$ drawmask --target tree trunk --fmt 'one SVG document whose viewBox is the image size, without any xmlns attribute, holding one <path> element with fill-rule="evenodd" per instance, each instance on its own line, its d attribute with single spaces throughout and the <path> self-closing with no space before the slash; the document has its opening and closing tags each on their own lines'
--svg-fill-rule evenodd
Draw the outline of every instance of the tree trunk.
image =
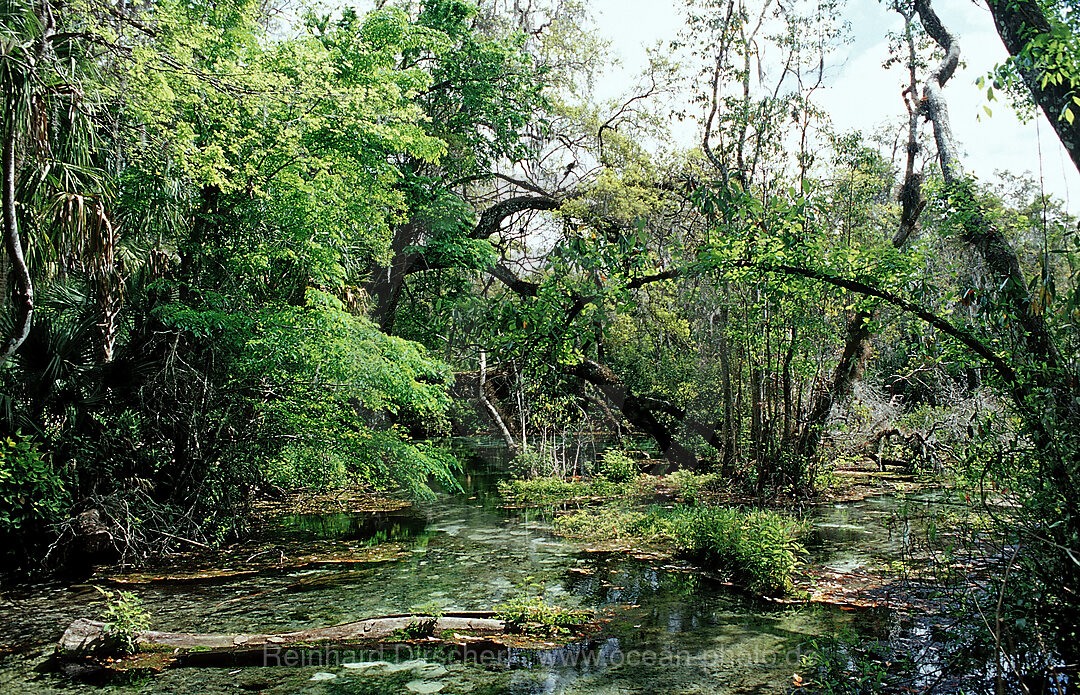
<svg viewBox="0 0 1080 695">
<path fill-rule="evenodd" d="M 373 272 L 368 288 L 369 293 L 373 301 L 372 317 L 384 332 L 389 333 L 393 331 L 398 306 L 406 277 L 413 271 L 419 259 L 418 253 L 406 251 L 418 242 L 420 235 L 417 227 L 412 221 L 399 226 L 396 230 L 391 245 L 392 260 L 388 266 L 377 266 Z"/>
<path fill-rule="evenodd" d="M 487 377 L 486 351 L 481 351 L 480 355 L 479 370 L 478 398 L 492 419 L 512 456 L 516 456 L 519 452 L 519 448 L 507 427 L 503 418 L 487 392 L 488 385 Z"/>
<path fill-rule="evenodd" d="M 16 135 L 14 124 L 9 124 L 3 135 L 2 156 L 2 208 L 4 245 L 11 264 L 14 281 L 14 287 L 11 304 L 15 315 L 12 334 L 7 338 L 0 353 L 0 368 L 12 357 L 29 335 L 34 309 L 34 288 L 25 257 L 18 226 L 15 195 L 17 169 L 16 164 Z"/>
<path fill-rule="evenodd" d="M 1051 35 L 1053 29 L 1046 15 L 1035 1 L 1029 0 L 987 0 L 987 5 L 994 19 L 997 30 L 1008 52 L 1016 59 L 1015 66 L 1029 89 L 1035 102 L 1043 111 L 1072 160 L 1076 168 L 1080 171 L 1080 104 L 1073 101 L 1073 96 L 1080 96 L 1080 75 L 1062 75 L 1061 83 L 1050 80 L 1043 82 L 1044 72 L 1031 60 L 1038 57 L 1035 42 Z M 1074 118 L 1071 124 L 1061 116 L 1066 107 L 1071 108 Z"/>
<path fill-rule="evenodd" d="M 404 634 L 410 630 L 422 631 L 431 636 L 441 635 L 447 632 L 495 635 L 505 633 L 508 627 L 507 621 L 497 619 L 489 611 L 435 616 L 399 615 L 374 618 L 328 627 L 273 634 L 201 634 L 140 631 L 134 637 L 138 647 L 172 651 L 227 652 L 258 650 L 271 650 L 319 644 L 348 644 L 368 642 L 401 641 L 410 638 Z M 109 641 L 105 623 L 84 619 L 77 619 L 66 629 L 57 646 L 59 652 L 67 656 L 108 653 Z"/>
<path fill-rule="evenodd" d="M 926 116 L 933 124 L 943 178 L 953 203 L 964 212 L 957 216 L 962 225 L 964 241 L 977 251 L 998 285 L 1019 327 L 1018 338 L 1028 355 L 1042 363 L 1052 372 L 1060 366 L 1061 360 L 1042 316 L 1032 311 L 1030 295 L 1016 255 L 997 227 L 986 216 L 975 200 L 970 182 L 963 172 L 942 89 L 953 74 L 959 62 L 960 48 L 956 37 L 943 26 L 928 0 L 916 0 L 915 7 L 927 32 L 946 53 L 946 57 L 925 83 L 923 106 Z"/>
<path fill-rule="evenodd" d="M 695 469 L 700 465 L 695 454 L 678 443 L 671 431 L 658 420 L 654 411 L 661 410 L 681 419 L 685 417 L 685 413 L 671 405 L 657 400 L 635 395 L 610 368 L 590 360 L 585 360 L 581 363 L 566 368 L 569 373 L 597 386 L 601 391 L 623 414 L 632 425 L 652 437 L 660 450 L 670 461 L 680 467 Z"/>
<path fill-rule="evenodd" d="M 829 417 L 834 406 L 850 395 L 857 379 L 861 377 L 871 353 L 869 325 L 876 314 L 861 310 L 848 321 L 844 350 L 828 388 L 816 395 L 806 424 L 797 442 L 797 456 L 810 459 L 816 456 Z M 919 217 L 925 205 L 921 190 L 922 176 L 914 171 L 915 161 L 919 150 L 918 133 L 919 109 L 908 104 L 909 117 L 905 177 L 898 196 L 902 208 L 897 232 L 891 242 L 896 249 L 902 249 L 915 233 Z M 917 87 L 915 69 L 917 63 L 913 37 L 908 30 L 907 36 L 909 48 L 909 85 L 906 91 L 914 102 Z M 909 24 L 913 16 L 905 13 L 905 19 Z"/>
<path fill-rule="evenodd" d="M 423 237 L 421 223 L 410 221 L 397 227 L 391 246 L 392 257 L 389 266 L 375 266 L 367 289 L 374 302 L 373 317 L 384 332 L 392 333 L 404 283 L 410 274 L 441 267 L 450 267 L 445 261 L 424 255 L 425 248 L 416 248 Z M 552 197 L 528 195 L 504 199 L 492 205 L 483 212 L 474 226 L 466 236 L 470 239 L 486 239 L 499 232 L 504 221 L 516 214 L 532 211 L 550 211 L 558 209 L 562 202 Z M 529 283 L 522 283 L 520 287 L 510 287 L 515 291 L 528 293 Z"/>
<path fill-rule="evenodd" d="M 729 320 L 729 311 L 726 298 L 727 294 L 726 284 L 724 290 L 725 300 L 720 309 L 720 335 L 719 354 L 721 370 L 721 384 L 723 392 L 723 410 L 721 422 L 722 440 L 722 467 L 727 471 L 735 464 L 737 453 L 736 423 L 735 414 L 735 399 L 732 386 L 731 371 L 730 346 L 727 336 L 727 332 Z"/>
</svg>

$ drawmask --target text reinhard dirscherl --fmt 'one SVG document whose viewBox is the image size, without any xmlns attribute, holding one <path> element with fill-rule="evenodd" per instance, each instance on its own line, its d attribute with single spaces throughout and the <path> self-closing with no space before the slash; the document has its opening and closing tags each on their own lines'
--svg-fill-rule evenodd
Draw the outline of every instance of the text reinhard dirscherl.
<svg viewBox="0 0 1080 695">
<path fill-rule="evenodd" d="M 406 644 L 400 644 L 373 649 L 321 648 L 285 648 L 268 645 L 263 649 L 263 666 L 304 667 L 338 667 L 426 659 L 447 663 L 453 662 L 476 666 L 604 668 L 624 666 L 667 667 L 692 665 L 712 669 L 721 669 L 754 665 L 764 667 L 799 667 L 803 657 L 813 653 L 811 646 L 802 644 L 786 651 L 741 649 L 715 649 L 696 652 L 640 649 L 623 651 L 609 643 L 590 648 L 574 647 L 538 652 L 530 652 L 514 649 L 473 649 L 466 646 L 455 653 Z"/>
</svg>

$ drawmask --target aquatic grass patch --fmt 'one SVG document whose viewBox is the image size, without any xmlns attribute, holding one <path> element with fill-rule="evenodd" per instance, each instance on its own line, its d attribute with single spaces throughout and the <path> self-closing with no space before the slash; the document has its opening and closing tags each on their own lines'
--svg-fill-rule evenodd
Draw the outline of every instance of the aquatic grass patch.
<svg viewBox="0 0 1080 695">
<path fill-rule="evenodd" d="M 508 631 L 524 632 L 529 633 L 566 634 L 592 621 L 595 616 L 591 610 L 558 606 L 547 602 L 543 597 L 544 586 L 533 581 L 532 577 L 527 577 L 517 595 L 506 602 L 494 607 L 495 618 L 506 621 Z"/>
<path fill-rule="evenodd" d="M 793 575 L 805 551 L 798 539 L 807 532 L 806 523 L 772 510 L 754 509 L 747 510 L 717 507 L 694 507 L 678 506 L 671 509 L 654 509 L 651 513 L 661 531 L 671 539 L 679 554 L 701 565 L 730 572 L 733 578 L 752 590 L 767 595 L 785 594 L 793 590 Z"/>
<path fill-rule="evenodd" d="M 589 540 L 637 539 L 671 547 L 675 553 L 707 569 L 721 571 L 752 591 L 766 595 L 780 595 L 792 591 L 794 573 L 805 551 L 799 540 L 807 531 L 806 523 L 775 511 L 755 509 L 747 510 L 730 508 L 677 505 L 673 507 L 653 506 L 641 511 L 607 507 L 563 515 L 554 520 L 555 531 L 561 535 Z"/>
<path fill-rule="evenodd" d="M 590 480 L 568 479 L 553 477 L 527 479 L 514 479 L 507 481 L 499 481 L 497 485 L 501 496 L 506 500 L 518 503 L 557 504 L 573 500 L 600 497 L 608 497 L 625 494 L 629 488 L 629 482 L 615 482 L 603 477 L 594 478 Z"/>
<path fill-rule="evenodd" d="M 555 517 L 553 523 L 556 533 L 561 536 L 585 540 L 617 540 L 623 538 L 641 538 L 652 535 L 653 526 L 650 521 L 650 517 L 646 513 L 610 506 L 605 506 Z"/>
<path fill-rule="evenodd" d="M 637 473 L 631 468 L 633 461 L 620 452 L 608 451 L 597 464 L 597 470 L 592 478 L 537 477 L 531 478 L 516 478 L 498 483 L 499 492 L 504 499 L 517 503 L 542 504 L 556 504 L 576 499 L 622 497 L 632 498 L 644 502 L 673 497 L 688 504 L 715 503 L 731 495 L 731 482 L 719 474 L 679 471 L 660 477 Z"/>
</svg>

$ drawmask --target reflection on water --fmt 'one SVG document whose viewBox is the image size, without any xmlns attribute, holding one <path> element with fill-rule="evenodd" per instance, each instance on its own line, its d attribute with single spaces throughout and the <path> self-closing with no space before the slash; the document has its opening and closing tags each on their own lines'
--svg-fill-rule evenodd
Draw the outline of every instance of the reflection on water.
<svg viewBox="0 0 1080 695">
<path fill-rule="evenodd" d="M 366 546 L 371 546 L 392 541 L 402 541 L 423 535 L 427 526 L 427 520 L 424 516 L 405 513 L 376 513 L 352 513 L 288 515 L 281 518 L 279 537 L 294 539 L 314 538 L 321 539 L 355 540 Z"/>
<path fill-rule="evenodd" d="M 512 597 L 527 580 L 542 585 L 546 598 L 562 605 L 598 608 L 606 621 L 602 635 L 590 643 L 544 652 L 508 651 L 487 664 L 397 654 L 350 663 L 317 663 L 301 668 L 173 669 L 134 684 L 91 687 L 59 674 L 34 672 L 65 626 L 76 617 L 96 617 L 102 606 L 96 591 L 84 586 L 33 587 L 7 595 L 0 606 L 0 643 L 16 650 L 0 662 L 0 692 L 233 693 L 482 693 L 669 693 L 776 692 L 788 687 L 811 640 L 858 619 L 857 627 L 870 638 L 884 638 L 896 624 L 887 611 L 851 613 L 819 607 L 784 607 L 747 597 L 715 583 L 681 565 L 636 560 L 623 554 L 585 553 L 551 534 L 545 521 L 529 512 L 511 514 L 498 509 L 492 490 L 502 467 L 474 458 L 460 494 L 446 495 L 409 513 L 298 515 L 284 518 L 274 543 L 284 557 L 301 551 L 307 543 L 328 540 L 356 550 L 383 543 L 400 545 L 401 559 L 356 565 L 325 565 L 216 582 L 142 585 L 136 590 L 153 615 L 153 627 L 164 630 L 210 632 L 276 631 L 334 624 L 371 616 L 422 610 L 481 610 Z M 865 563 L 895 547 L 883 521 L 894 505 L 886 499 L 822 509 L 813 540 L 813 554 L 830 563 Z"/>
</svg>

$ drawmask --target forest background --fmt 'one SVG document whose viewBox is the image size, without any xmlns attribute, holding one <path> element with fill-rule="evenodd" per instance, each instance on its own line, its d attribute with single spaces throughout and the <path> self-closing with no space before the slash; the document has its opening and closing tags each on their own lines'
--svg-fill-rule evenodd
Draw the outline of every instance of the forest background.
<svg viewBox="0 0 1080 695">
<path fill-rule="evenodd" d="M 453 488 L 457 463 L 444 444 L 449 434 L 493 433 L 504 441 L 524 475 L 591 475 L 571 449 L 583 433 L 638 434 L 673 468 L 712 471 L 764 504 L 821 493 L 837 460 L 899 441 L 908 465 L 966 486 L 995 512 L 996 530 L 1011 550 L 1013 608 L 1075 645 L 1080 572 L 1078 335 L 1078 222 L 1039 178 L 966 169 L 945 102 L 959 65 L 959 40 L 926 0 L 881 4 L 899 18 L 881 80 L 897 81 L 902 121 L 871 133 L 838 130 L 818 96 L 845 29 L 840 2 L 697 0 L 688 4 L 684 29 L 651 62 L 636 87 L 614 101 L 592 98 L 608 57 L 585 4 L 436 0 L 331 12 L 253 2 L 1 0 L 0 83 L 3 93 L 3 300 L 0 324 L 0 534 L 9 553 L 29 565 L 64 564 L 87 514 L 110 529 L 117 557 L 135 563 L 168 553 L 182 538 L 213 545 L 244 534 L 252 500 L 296 487 L 367 486 L 429 497 L 432 483 Z M 989 0 L 988 14 L 1011 57 L 977 79 L 988 109 L 1040 110 L 1074 168 L 1080 164 L 1080 13 L 1074 0 Z M 670 138 L 672 116 L 698 133 L 692 148 Z"/>
</svg>

